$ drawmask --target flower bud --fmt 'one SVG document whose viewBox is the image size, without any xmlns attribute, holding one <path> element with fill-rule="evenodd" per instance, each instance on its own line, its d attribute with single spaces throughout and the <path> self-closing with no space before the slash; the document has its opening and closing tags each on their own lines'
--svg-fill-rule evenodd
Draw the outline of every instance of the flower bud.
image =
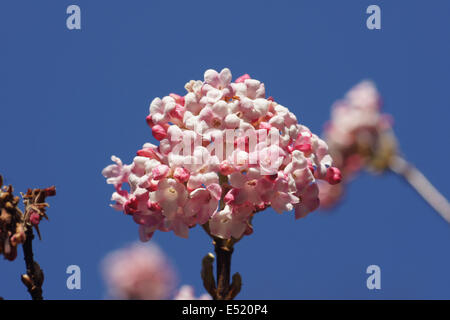
<svg viewBox="0 0 450 320">
<path fill-rule="evenodd" d="M 342 180 L 342 176 L 340 171 L 338 168 L 334 167 L 327 168 L 326 179 L 331 185 L 334 185 L 338 183 Z"/>
<path fill-rule="evenodd" d="M 178 167 L 174 170 L 174 174 L 173 175 L 175 179 L 181 183 L 183 183 L 187 182 L 190 176 L 190 174 L 188 170 L 184 168 L 180 167 Z"/>
<path fill-rule="evenodd" d="M 158 166 L 152 169 L 152 173 L 154 181 L 155 180 L 160 180 L 167 176 L 167 175 L 169 171 L 169 167 L 166 165 L 158 165 Z"/>
<path fill-rule="evenodd" d="M 167 132 L 165 128 L 163 126 L 159 125 L 154 125 L 152 128 L 152 134 L 158 141 L 162 140 L 167 137 Z"/>
<path fill-rule="evenodd" d="M 250 75 L 246 74 L 243 75 L 239 77 L 235 80 L 235 83 L 243 83 L 246 81 L 244 80 L 251 79 Z"/>
<path fill-rule="evenodd" d="M 30 214 L 30 223 L 34 226 L 38 225 L 40 221 L 40 216 L 38 212 L 34 211 Z"/>
</svg>

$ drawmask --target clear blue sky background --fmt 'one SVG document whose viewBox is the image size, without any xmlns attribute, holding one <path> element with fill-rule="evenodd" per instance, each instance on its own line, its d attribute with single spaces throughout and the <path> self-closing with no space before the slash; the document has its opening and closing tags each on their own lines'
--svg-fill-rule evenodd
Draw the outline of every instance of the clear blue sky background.
<svg viewBox="0 0 450 320">
<path fill-rule="evenodd" d="M 385 111 L 395 116 L 395 129 L 404 152 L 446 196 L 450 198 L 449 160 L 450 76 L 449 1 L 170 1 L 38 1 L 8 0 L 0 3 L 0 128 L 1 132 L 0 171 L 18 192 L 30 187 L 56 185 L 58 194 L 51 199 L 50 220 L 41 224 L 43 241 L 35 241 L 35 253 L 45 272 L 44 296 L 51 299 L 101 299 L 106 295 L 98 265 L 106 253 L 137 239 L 137 227 L 128 217 L 108 207 L 112 189 L 100 174 L 113 153 L 129 163 L 143 142 L 154 141 L 145 122 L 149 103 L 154 97 L 182 91 L 189 79 L 202 79 L 205 69 L 229 67 L 236 77 L 246 72 L 265 83 L 268 93 L 290 109 L 315 132 L 319 133 L 328 117 L 331 104 L 361 79 L 370 78 L 376 82 L 385 100 Z M 236 245 L 231 270 L 240 272 L 243 278 L 242 299 L 311 299 L 450 298 L 450 227 L 399 178 L 389 174 L 379 177 L 364 174 L 349 187 L 347 200 L 333 212 L 317 212 L 296 222 L 291 214 L 279 215 L 269 209 L 254 220 L 255 233 Z M 197 293 L 204 292 L 199 275 L 201 258 L 213 247 L 201 228 L 195 228 L 187 241 L 168 233 L 157 233 L 153 240 L 165 250 L 178 269 L 180 282 L 194 285 Z M 18 276 L 25 270 L 21 255 L 14 263 L 0 260 L 0 296 L 7 298 L 29 298 Z M 370 31 L 365 26 L 367 5 L 377 3 L 382 8 L 382 30 Z M 82 31 L 69 31 L 66 27 L 66 7 L 71 4 L 80 5 L 82 13 Z M 366 287 L 366 267 L 372 264 L 380 265 L 382 272 L 381 291 L 369 291 Z M 71 291 L 66 288 L 66 266 L 78 264 L 82 271 L 82 289 Z"/>
</svg>

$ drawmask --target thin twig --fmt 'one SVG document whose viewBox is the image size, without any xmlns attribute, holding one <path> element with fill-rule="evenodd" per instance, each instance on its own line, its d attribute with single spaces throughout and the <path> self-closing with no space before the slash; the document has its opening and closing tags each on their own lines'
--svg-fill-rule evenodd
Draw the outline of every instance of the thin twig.
<svg viewBox="0 0 450 320">
<path fill-rule="evenodd" d="M 390 169 L 394 172 L 404 177 L 407 182 L 427 201 L 429 205 L 433 208 L 450 224 L 450 205 L 448 201 L 429 181 L 419 170 L 400 156 L 394 156 L 390 164 Z"/>
</svg>

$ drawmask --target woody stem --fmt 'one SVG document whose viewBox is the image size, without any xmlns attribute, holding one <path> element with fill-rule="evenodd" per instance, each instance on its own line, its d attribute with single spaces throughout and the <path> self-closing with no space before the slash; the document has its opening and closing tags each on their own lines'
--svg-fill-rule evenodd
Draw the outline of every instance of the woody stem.
<svg viewBox="0 0 450 320">
<path fill-rule="evenodd" d="M 215 239 L 214 242 L 215 250 L 217 258 L 217 276 L 216 274 L 217 282 L 217 286 L 215 300 L 227 300 L 227 295 L 229 291 L 230 285 L 231 258 L 233 251 L 233 247 L 227 245 L 227 241 L 222 239 Z"/>
<path fill-rule="evenodd" d="M 24 282 L 27 287 L 28 291 L 31 296 L 33 300 L 43 300 L 42 291 L 42 286 L 41 280 L 37 279 L 41 275 L 39 275 L 42 271 L 39 266 L 34 260 L 33 250 L 32 243 L 34 236 L 31 226 L 28 226 L 26 233 L 26 239 L 24 245 L 23 243 L 23 248 L 24 258 L 26 266 L 26 273 L 30 280 L 31 280 L 29 284 Z"/>
<path fill-rule="evenodd" d="M 419 170 L 409 163 L 404 159 L 399 156 L 395 156 L 390 164 L 390 169 L 394 172 L 402 176 L 424 199 L 433 208 L 450 224 L 450 205 L 446 198 L 439 192 Z"/>
</svg>

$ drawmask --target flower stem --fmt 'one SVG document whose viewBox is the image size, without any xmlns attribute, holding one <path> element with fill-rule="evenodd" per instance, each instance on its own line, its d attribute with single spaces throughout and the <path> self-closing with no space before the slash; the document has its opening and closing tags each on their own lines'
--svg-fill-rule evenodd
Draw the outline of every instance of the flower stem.
<svg viewBox="0 0 450 320">
<path fill-rule="evenodd" d="M 239 273 L 234 274 L 230 284 L 231 263 L 231 259 L 234 248 L 234 244 L 240 240 L 232 239 L 223 239 L 213 236 L 210 232 L 208 222 L 202 226 L 205 231 L 213 240 L 213 245 L 214 245 L 217 258 L 216 265 L 216 280 L 214 280 L 213 267 L 214 256 L 210 253 L 203 258 L 201 275 L 205 289 L 210 293 L 214 300 L 233 300 L 240 291 L 242 284 L 242 280 Z"/>
<path fill-rule="evenodd" d="M 230 287 L 231 258 L 233 251 L 233 247 L 227 245 L 227 241 L 222 239 L 215 239 L 214 242 L 215 250 L 217 258 L 217 276 L 216 274 L 217 279 L 216 300 L 227 300 L 228 294 Z"/>
<path fill-rule="evenodd" d="M 448 201 L 429 181 L 419 170 L 400 156 L 394 156 L 390 164 L 390 169 L 394 172 L 402 176 L 424 199 L 433 208 L 450 224 L 450 205 Z"/>
</svg>

